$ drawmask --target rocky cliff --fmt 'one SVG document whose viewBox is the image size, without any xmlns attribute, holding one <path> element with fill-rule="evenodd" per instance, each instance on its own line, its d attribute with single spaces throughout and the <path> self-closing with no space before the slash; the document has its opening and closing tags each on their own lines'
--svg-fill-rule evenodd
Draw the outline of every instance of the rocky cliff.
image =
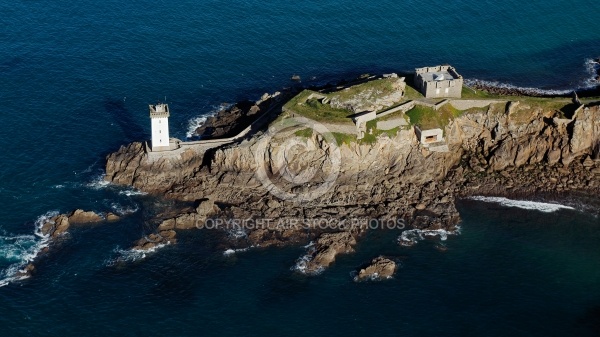
<svg viewBox="0 0 600 337">
<path fill-rule="evenodd" d="M 393 136 L 380 135 L 374 143 L 343 143 L 338 148 L 316 131 L 309 136 L 299 136 L 294 129 L 275 133 L 262 132 L 243 142 L 206 152 L 202 156 L 190 150 L 177 158 L 150 159 L 140 143 L 132 143 L 107 157 L 106 179 L 116 184 L 129 185 L 149 193 L 179 200 L 192 201 L 210 200 L 216 205 L 210 219 L 248 219 L 269 218 L 334 219 L 340 223 L 352 218 L 381 219 L 403 219 L 410 227 L 434 229 L 451 228 L 460 220 L 454 205 L 454 197 L 478 194 L 508 194 L 575 190 L 598 191 L 600 168 L 598 159 L 600 144 L 600 109 L 598 105 L 585 107 L 568 119 L 552 110 L 511 102 L 470 111 L 453 120 L 445 129 L 450 152 L 431 152 L 419 143 L 412 129 L 401 130 Z M 305 226 L 238 226 L 249 245 L 266 245 L 305 241 L 333 228 L 325 229 L 312 222 Z M 182 228 L 202 227 L 208 215 L 189 211 L 171 220 Z M 310 260 L 331 262 L 337 252 L 322 246 Z M 333 172 L 336 179 L 325 192 L 311 195 L 319 186 L 327 183 Z M 368 227 L 361 226 L 343 229 L 355 239 Z M 339 155 L 341 162 L 335 167 L 334 153 Z M 311 198 L 293 199 L 297 195 L 309 195 Z M 311 179 L 295 180 L 307 174 Z M 318 256 L 318 251 L 326 252 L 326 256 Z"/>
</svg>

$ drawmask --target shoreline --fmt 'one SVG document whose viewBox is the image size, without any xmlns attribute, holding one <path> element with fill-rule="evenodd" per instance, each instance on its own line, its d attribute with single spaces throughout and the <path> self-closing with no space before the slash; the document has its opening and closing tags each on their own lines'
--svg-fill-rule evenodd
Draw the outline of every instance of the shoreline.
<svg viewBox="0 0 600 337">
<path fill-rule="evenodd" d="M 280 199 L 257 180 L 256 156 L 264 139 L 269 138 L 263 162 L 268 167 L 274 167 L 277 154 L 291 138 L 305 148 L 294 155 L 295 166 L 324 167 L 323 161 L 331 159 L 331 149 L 316 133 L 306 136 L 293 132 L 272 140 L 265 126 L 285 120 L 284 104 L 270 97 L 289 99 L 302 89 L 297 88 L 281 94 L 265 95 L 255 103 L 246 101 L 231 105 L 209 118 L 198 130 L 225 137 L 244 128 L 246 124 L 265 117 L 264 125 L 247 136 L 213 149 L 197 152 L 183 150 L 175 156 L 157 157 L 150 160 L 146 148 L 140 143 L 132 143 L 107 156 L 105 180 L 109 183 L 134 187 L 144 193 L 193 205 L 171 210 L 169 215 L 156 215 L 156 229 L 133 244 L 131 252 L 149 252 L 177 242 L 177 231 L 206 229 L 207 221 L 238 219 L 275 218 L 288 217 L 307 220 L 322 219 L 378 219 L 381 223 L 402 220 L 403 230 L 435 234 L 456 232 L 461 221 L 455 202 L 460 199 L 478 196 L 507 197 L 511 199 L 529 199 L 533 196 L 568 198 L 567 194 L 579 195 L 583 199 L 600 194 L 600 159 L 597 154 L 600 143 L 600 109 L 598 105 L 589 105 L 568 120 L 555 117 L 551 124 L 548 113 L 526 105 L 519 106 L 510 100 L 523 97 L 501 96 L 507 105 L 498 101 L 451 120 L 445 128 L 448 151 L 432 152 L 420 143 L 412 128 L 400 128 L 393 134 L 381 134 L 371 143 L 354 142 L 338 144 L 343 161 L 340 173 L 330 191 L 312 201 L 301 203 Z M 245 225 L 221 231 L 219 248 L 236 250 L 257 247 L 300 245 L 315 242 L 304 259 L 304 271 L 308 274 L 316 274 L 334 262 L 337 255 L 353 252 L 354 246 L 370 228 L 366 226 L 350 228 L 334 227 L 323 230 L 314 223 L 303 228 L 252 227 Z M 285 177 L 271 171 L 269 178 L 274 186 L 310 189 L 310 185 L 294 187 Z M 353 83 L 367 83 L 387 76 L 376 76 Z M 315 175 L 317 182 L 326 179 L 326 174 Z M 330 85 L 320 88 L 325 90 L 337 87 Z"/>
<path fill-rule="evenodd" d="M 331 190 L 313 202 L 297 203 L 279 199 L 257 181 L 255 158 L 263 139 L 269 138 L 267 156 L 263 158 L 267 167 L 277 166 L 274 161 L 289 139 L 302 139 L 305 148 L 297 153 L 296 165 L 321 167 L 332 151 L 314 134 L 306 136 L 291 131 L 278 139 L 261 130 L 240 142 L 223 146 L 202 154 L 186 156 L 184 161 L 166 160 L 158 164 L 146 161 L 144 152 L 132 144 L 107 157 L 107 180 L 117 184 L 132 185 L 149 193 L 183 201 L 195 201 L 197 209 L 189 209 L 172 218 L 161 219 L 156 232 L 158 237 L 173 238 L 173 231 L 201 228 L 206 221 L 235 219 L 276 218 L 286 216 L 307 219 L 331 218 L 341 220 L 354 217 L 383 220 L 400 219 L 407 225 L 406 229 L 430 232 L 455 230 L 460 222 L 460 215 L 455 207 L 456 199 L 477 196 L 505 196 L 511 199 L 559 193 L 582 193 L 590 197 L 600 191 L 598 147 L 600 142 L 600 108 L 596 105 L 580 105 L 581 112 L 570 117 L 556 116 L 557 112 L 537 105 L 540 101 L 513 102 L 533 96 L 506 96 L 454 119 L 444 128 L 449 151 L 431 152 L 419 142 L 411 128 L 400 129 L 394 134 L 376 136 L 373 143 L 352 142 L 338 144 L 343 161 L 341 172 Z M 303 269 L 308 274 L 314 274 L 333 263 L 336 255 L 350 252 L 369 227 L 322 231 L 316 226 L 301 228 L 254 227 L 242 225 L 238 230 L 243 234 L 224 233 L 224 241 L 228 234 L 234 243 L 242 236 L 247 244 L 235 248 L 280 246 L 302 244 L 316 240 Z M 294 187 L 281 176 L 273 172 L 269 177 L 272 186 Z M 278 123 L 286 119 L 286 110 L 281 110 L 270 123 Z M 228 116 L 225 109 L 210 120 L 217 123 L 219 116 Z M 358 83 L 368 83 L 387 76 L 375 76 Z M 135 249 L 154 244 L 144 241 L 136 244 Z M 325 86 L 323 90 L 353 87 L 347 86 Z M 164 171 L 157 177 L 162 167 L 172 167 L 176 172 Z M 569 104 L 562 95 L 555 103 Z M 326 176 L 316 176 L 320 182 Z M 202 127 L 210 130 L 210 124 Z"/>
</svg>

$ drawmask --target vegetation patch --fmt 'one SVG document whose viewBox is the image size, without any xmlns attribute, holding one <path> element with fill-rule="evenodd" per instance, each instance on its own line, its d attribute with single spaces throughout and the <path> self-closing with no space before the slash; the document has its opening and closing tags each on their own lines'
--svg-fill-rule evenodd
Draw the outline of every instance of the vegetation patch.
<svg viewBox="0 0 600 337">
<path fill-rule="evenodd" d="M 411 125 L 417 125 L 424 129 L 444 128 L 448 125 L 450 121 L 462 115 L 463 111 L 459 110 L 448 104 L 446 104 L 438 110 L 428 107 L 420 105 L 417 105 L 405 114 L 409 116 Z"/>
<path fill-rule="evenodd" d="M 307 128 L 299 130 L 294 133 L 295 135 L 301 137 L 308 138 L 312 137 L 313 133 L 313 130 L 310 128 Z"/>
<path fill-rule="evenodd" d="M 528 123 L 534 115 L 535 111 L 540 111 L 544 114 L 552 115 L 561 118 L 571 118 L 577 106 L 571 103 L 571 99 L 548 98 L 530 97 L 520 96 L 518 100 L 520 103 L 515 112 L 511 116 L 512 120 L 518 123 Z"/>
<path fill-rule="evenodd" d="M 322 104 L 321 99 L 315 98 L 318 97 L 326 96 L 310 90 L 304 90 L 284 105 L 284 110 L 285 110 L 291 113 L 295 113 L 313 120 L 320 121 L 338 122 L 347 123 L 352 123 L 352 120 L 348 116 L 353 115 L 349 110 L 332 108 L 329 104 Z M 313 98 L 309 98 L 312 94 Z"/>
<path fill-rule="evenodd" d="M 412 100 L 426 98 L 420 92 L 411 86 L 407 84 L 406 86 L 405 93 L 405 99 L 408 100 Z"/>
<path fill-rule="evenodd" d="M 484 90 L 474 89 L 471 88 L 463 85 L 461 97 L 463 99 L 496 99 L 507 98 L 504 96 L 502 96 L 495 94 L 490 93 Z"/>
<path fill-rule="evenodd" d="M 315 120 L 323 122 L 331 122 L 352 123 L 350 116 L 361 110 L 365 106 L 369 107 L 373 102 L 389 100 L 393 100 L 395 93 L 399 90 L 397 87 L 399 78 L 382 78 L 358 84 L 330 93 L 322 93 L 310 90 L 304 90 L 287 102 L 284 106 L 284 110 L 293 113 Z M 405 99 L 398 99 L 398 103 Z"/>
<path fill-rule="evenodd" d="M 336 141 L 339 147 L 343 144 L 351 145 L 349 144 L 354 143 L 357 141 L 356 135 L 352 135 L 344 133 L 332 132 L 332 134 L 336 140 Z"/>
<path fill-rule="evenodd" d="M 380 96 L 388 95 L 392 93 L 396 90 L 393 83 L 399 79 L 396 78 L 382 78 L 353 86 L 328 94 L 329 98 L 337 97 L 341 101 L 347 101 L 368 93 L 364 99 L 372 100 L 376 99 Z"/>
</svg>

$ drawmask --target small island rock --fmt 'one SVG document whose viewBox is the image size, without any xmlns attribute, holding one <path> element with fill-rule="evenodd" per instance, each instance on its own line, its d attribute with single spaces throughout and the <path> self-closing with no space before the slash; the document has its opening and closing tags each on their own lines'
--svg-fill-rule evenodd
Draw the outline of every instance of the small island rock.
<svg viewBox="0 0 600 337">
<path fill-rule="evenodd" d="M 387 279 L 391 278 L 394 274 L 396 270 L 397 266 L 395 262 L 387 258 L 381 256 L 372 260 L 370 265 L 365 268 L 360 270 L 354 280 L 358 282 L 368 280 L 380 280 Z"/>
</svg>

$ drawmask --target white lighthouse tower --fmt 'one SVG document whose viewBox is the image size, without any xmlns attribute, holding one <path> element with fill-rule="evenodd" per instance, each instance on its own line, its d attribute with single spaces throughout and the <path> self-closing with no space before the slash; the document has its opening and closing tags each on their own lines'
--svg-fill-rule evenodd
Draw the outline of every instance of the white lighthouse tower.
<svg viewBox="0 0 600 337">
<path fill-rule="evenodd" d="M 169 128 L 168 119 L 170 115 L 168 105 L 163 103 L 159 103 L 155 105 L 149 105 L 150 112 L 151 126 L 151 151 L 162 151 L 170 149 L 169 139 Z"/>
</svg>

